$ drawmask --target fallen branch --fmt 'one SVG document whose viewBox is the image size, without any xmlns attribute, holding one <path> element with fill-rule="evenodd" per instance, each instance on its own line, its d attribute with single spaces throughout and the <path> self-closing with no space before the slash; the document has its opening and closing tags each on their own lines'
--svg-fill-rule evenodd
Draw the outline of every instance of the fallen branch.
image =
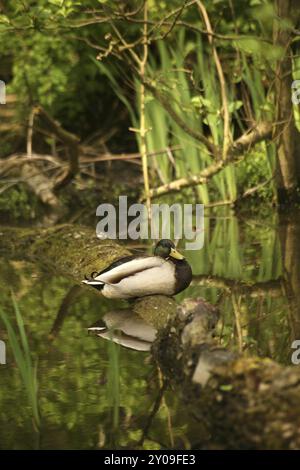
<svg viewBox="0 0 300 470">
<path fill-rule="evenodd" d="M 62 176 L 54 185 L 54 190 L 58 190 L 64 187 L 70 183 L 79 171 L 79 139 L 78 137 L 62 128 L 60 124 L 49 115 L 40 105 L 37 109 L 38 114 L 44 119 L 49 129 L 59 140 L 63 142 L 68 150 L 69 161 L 69 165 L 68 169 Z"/>
<path fill-rule="evenodd" d="M 28 158 L 27 154 L 20 153 L 18 154 L 14 154 L 9 157 L 4 159 L 0 159 L 0 175 L 4 176 L 7 175 L 26 164 L 35 166 L 36 162 L 44 162 L 51 163 L 55 167 L 61 167 L 61 162 L 53 156 L 45 154 L 38 154 L 34 153 L 30 156 L 33 158 Z"/>
<path fill-rule="evenodd" d="M 59 160 L 49 155 L 42 155 L 32 154 L 29 156 L 26 154 L 17 154 L 5 159 L 0 160 L 0 175 L 7 178 L 12 176 L 18 175 L 18 178 L 14 184 L 25 183 L 30 189 L 41 201 L 43 203 L 55 210 L 60 210 L 62 206 L 54 191 L 54 187 L 52 179 L 45 174 L 50 170 L 61 168 L 61 164 Z"/>
</svg>

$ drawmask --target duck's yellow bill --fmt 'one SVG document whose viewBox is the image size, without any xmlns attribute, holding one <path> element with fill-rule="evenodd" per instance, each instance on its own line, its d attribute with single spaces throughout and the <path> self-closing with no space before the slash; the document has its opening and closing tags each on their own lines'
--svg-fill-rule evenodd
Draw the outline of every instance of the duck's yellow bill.
<svg viewBox="0 0 300 470">
<path fill-rule="evenodd" d="M 179 253 L 176 249 L 172 248 L 171 247 L 170 256 L 176 259 L 180 260 L 184 259 L 184 257 L 180 252 Z"/>
</svg>

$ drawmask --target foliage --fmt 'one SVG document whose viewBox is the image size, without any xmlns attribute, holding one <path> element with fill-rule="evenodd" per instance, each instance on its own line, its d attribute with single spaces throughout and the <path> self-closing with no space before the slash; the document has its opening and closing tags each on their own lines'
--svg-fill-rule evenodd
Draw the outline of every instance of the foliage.
<svg viewBox="0 0 300 470">
<path fill-rule="evenodd" d="M 140 146 L 139 133 L 128 133 L 129 126 L 136 128 L 139 120 L 139 84 L 130 54 L 128 44 L 138 45 L 132 49 L 137 56 L 142 52 L 140 22 L 124 21 L 125 15 L 139 9 L 140 3 L 135 0 L 129 6 L 126 1 L 68 0 L 25 0 L 21 2 L 12 0 L 0 15 L 0 53 L 9 60 L 8 91 L 18 96 L 17 110 L 21 123 L 26 119 L 33 103 L 40 103 L 67 128 L 85 138 L 96 131 L 105 136 L 115 125 L 119 130 L 111 140 L 109 145 L 119 153 Z M 191 5 L 183 4 L 178 0 L 167 1 L 149 0 L 150 35 L 148 60 L 146 68 L 147 79 L 167 95 L 181 119 L 191 127 L 211 137 L 214 145 L 223 146 L 223 105 L 217 68 L 208 36 L 203 33 L 204 26 L 196 3 Z M 225 76 L 232 138 L 237 138 L 256 120 L 275 120 L 276 112 L 274 94 L 275 64 L 284 51 L 272 42 L 272 22 L 284 29 L 292 27 L 290 22 L 277 16 L 272 2 L 268 0 L 238 0 L 228 6 L 227 0 L 216 0 L 204 3 L 216 34 L 214 41 Z M 152 153 L 167 148 L 171 149 L 150 159 L 153 185 L 196 174 L 212 162 L 205 147 L 187 134 L 148 91 L 146 98 L 147 142 L 148 152 Z M 199 186 L 196 190 L 197 197 L 206 204 L 221 200 L 235 200 L 243 191 L 245 179 L 249 187 L 257 185 L 257 175 L 270 180 L 275 172 L 275 146 L 260 144 L 240 170 L 230 164 L 207 185 Z M 276 186 L 273 181 L 267 190 L 258 194 L 272 199 Z M 181 6 L 179 24 L 175 27 L 171 21 Z M 121 41 L 126 41 L 125 53 L 120 52 Z M 295 58 L 294 73 L 297 78 L 297 58 Z M 169 19 L 169 24 L 162 24 L 163 17 Z M 259 160 L 258 155 L 263 157 L 263 164 Z M 47 139 L 43 142 L 48 150 Z"/>
<path fill-rule="evenodd" d="M 3 218 L 13 221 L 19 220 L 28 221 L 35 218 L 38 208 L 38 202 L 36 197 L 31 193 L 26 190 L 24 186 L 18 185 L 7 189 L 0 194 L 0 211 Z"/>
<path fill-rule="evenodd" d="M 92 40 L 95 28 L 83 32 L 77 35 L 66 23 L 68 17 L 76 12 L 78 8 L 98 6 L 98 2 L 67 1 L 59 2 L 44 0 L 40 2 L 30 1 L 19 2 L 13 0 L 7 9 L 6 15 L 0 16 L 0 54 L 9 59 L 11 69 L 8 73 L 8 93 L 14 93 L 18 96 L 17 105 L 17 111 L 19 115 L 19 120 L 24 121 L 32 104 L 39 103 L 48 109 L 50 113 L 58 118 L 69 129 L 83 136 L 97 130 L 96 123 L 102 121 L 107 108 L 115 98 L 111 95 L 107 95 L 106 84 L 101 82 L 97 69 L 92 65 L 92 49 L 86 44 L 85 40 Z M 11 34 L 15 29 L 17 34 Z"/>
</svg>

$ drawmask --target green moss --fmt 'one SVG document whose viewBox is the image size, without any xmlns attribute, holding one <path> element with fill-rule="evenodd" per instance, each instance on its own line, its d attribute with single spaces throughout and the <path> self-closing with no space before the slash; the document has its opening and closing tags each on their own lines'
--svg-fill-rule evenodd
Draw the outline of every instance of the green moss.
<svg viewBox="0 0 300 470">
<path fill-rule="evenodd" d="M 176 303 L 172 298 L 160 295 L 156 295 L 154 296 L 150 296 L 139 299 L 136 301 L 133 308 L 134 312 L 141 316 L 145 320 L 158 330 L 165 327 L 170 319 L 175 316 L 176 312 Z"/>
<path fill-rule="evenodd" d="M 80 226 L 66 225 L 45 229 L 41 231 L 30 248 L 29 257 L 37 259 L 41 262 L 53 267 L 57 271 L 66 276 L 71 278 L 75 281 L 80 282 L 84 275 L 102 269 L 118 258 L 129 254 L 129 251 L 111 240 L 101 240 L 97 238 L 95 232 L 88 228 Z"/>
</svg>

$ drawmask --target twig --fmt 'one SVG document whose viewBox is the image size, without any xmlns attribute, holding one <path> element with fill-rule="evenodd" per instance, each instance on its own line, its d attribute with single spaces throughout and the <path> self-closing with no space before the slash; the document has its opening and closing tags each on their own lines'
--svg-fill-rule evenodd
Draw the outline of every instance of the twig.
<svg viewBox="0 0 300 470">
<path fill-rule="evenodd" d="M 222 101 L 222 105 L 224 116 L 223 147 L 222 156 L 224 160 L 226 159 L 231 140 L 230 125 L 230 118 L 227 95 L 225 79 L 223 71 L 221 62 L 218 55 L 217 50 L 214 44 L 213 36 L 209 34 L 208 40 L 212 48 L 214 61 L 216 66 L 217 72 L 219 78 L 221 93 Z M 201 13 L 208 32 L 213 33 L 213 32 L 209 18 L 206 8 L 200 0 L 196 0 Z"/>
<path fill-rule="evenodd" d="M 172 31 L 176 25 L 176 24 L 180 17 L 187 4 L 187 0 L 185 0 L 182 5 L 178 10 L 175 17 L 172 22 L 171 25 L 167 31 L 163 34 L 161 39 L 164 40 Z"/>
<path fill-rule="evenodd" d="M 20 167 L 21 165 L 29 163 L 34 165 L 38 161 L 45 161 L 52 164 L 56 167 L 61 167 L 61 162 L 57 159 L 49 155 L 44 155 L 32 153 L 32 159 L 28 159 L 27 154 L 19 154 L 14 154 L 9 157 L 4 159 L 0 159 L 0 174 L 3 175 L 7 174 L 11 171 L 16 167 Z"/>
<path fill-rule="evenodd" d="M 80 160 L 81 163 L 91 163 L 104 161 L 125 160 L 132 160 L 141 158 L 141 152 L 133 153 L 127 154 L 124 153 L 120 154 L 116 154 L 106 153 L 98 157 L 90 158 L 86 157 L 82 157 Z M 147 157 L 154 157 L 158 155 L 164 154 L 169 155 L 171 151 L 174 152 L 182 150 L 182 145 L 176 145 L 169 147 L 152 152 L 147 152 Z M 92 151 L 85 147 L 81 147 L 80 150 L 85 155 L 93 155 Z M 99 152 L 96 152 L 94 154 L 98 156 Z"/>
<path fill-rule="evenodd" d="M 213 163 L 198 174 L 188 177 L 175 180 L 167 184 L 151 190 L 151 197 L 157 197 L 164 194 L 180 191 L 182 188 L 195 186 L 201 184 L 206 184 L 208 180 L 221 171 L 226 166 L 231 163 L 237 162 L 241 156 L 249 151 L 255 144 L 272 136 L 272 124 L 267 122 L 263 122 L 258 124 L 255 128 L 248 131 L 233 143 L 228 152 L 227 159 L 218 161 Z"/>
<path fill-rule="evenodd" d="M 139 71 L 141 79 L 140 90 L 140 140 L 142 163 L 144 184 L 146 204 L 147 206 L 149 221 L 151 218 L 151 204 L 150 191 L 148 170 L 147 149 L 146 135 L 147 131 L 146 126 L 145 103 L 145 87 L 144 83 L 145 79 L 145 72 L 148 56 L 148 46 L 147 42 L 148 28 L 147 24 L 148 10 L 147 0 L 146 0 L 144 4 L 144 14 L 143 37 L 143 56 L 139 63 Z"/>
<path fill-rule="evenodd" d="M 33 132 L 34 122 L 34 118 L 36 111 L 35 107 L 32 107 L 31 111 L 30 112 L 28 122 L 27 141 L 27 155 L 28 157 L 32 157 L 32 146 Z"/>
</svg>

